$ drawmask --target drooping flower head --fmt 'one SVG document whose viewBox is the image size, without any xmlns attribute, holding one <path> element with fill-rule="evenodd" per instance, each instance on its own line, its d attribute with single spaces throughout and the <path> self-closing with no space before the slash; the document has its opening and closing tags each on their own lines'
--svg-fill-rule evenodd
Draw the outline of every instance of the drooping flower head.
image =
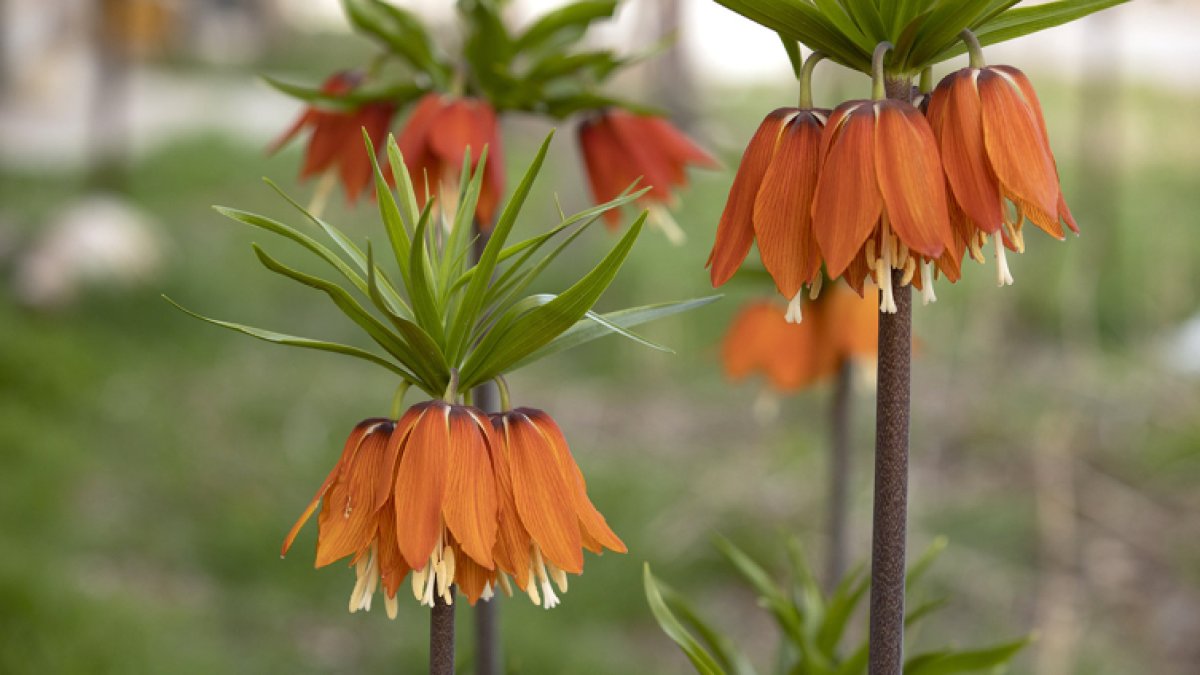
<svg viewBox="0 0 1200 675">
<path fill-rule="evenodd" d="M 362 137 L 364 128 L 375 147 L 380 148 L 396 111 L 396 105 L 385 100 L 360 104 L 347 110 L 327 109 L 309 104 L 291 127 L 269 146 L 268 152 L 273 154 L 305 130 L 311 130 L 300 175 L 304 179 L 336 170 L 348 202 L 352 203 L 359 198 L 372 179 L 372 164 Z M 362 83 L 362 74 L 352 71 L 343 71 L 330 76 L 320 88 L 323 93 L 334 97 L 348 95 Z"/>
<path fill-rule="evenodd" d="M 813 230 L 830 278 L 844 277 L 850 286 L 861 293 L 865 279 L 872 276 L 882 292 L 881 312 L 897 311 L 892 292 L 892 270 L 904 270 L 902 285 L 906 285 L 920 274 L 928 301 L 932 296 L 933 264 L 954 242 L 947 209 L 945 186 L 936 141 L 924 116 L 912 104 L 897 100 L 855 100 L 841 104 L 831 115 L 821 141 L 822 164 L 813 203 Z"/>
<path fill-rule="evenodd" d="M 676 242 L 682 241 L 682 234 L 664 207 L 675 203 L 674 190 L 687 185 L 686 169 L 690 165 L 712 168 L 719 166 L 715 159 L 669 122 L 661 117 L 639 114 L 615 108 L 606 108 L 584 120 L 579 127 L 579 140 L 593 196 L 599 204 L 615 199 L 635 183 L 651 189 L 638 201 L 651 210 L 654 221 Z M 613 210 L 604 214 L 609 228 L 616 229 L 620 223 L 620 211 Z"/>
<path fill-rule="evenodd" d="M 840 282 L 823 291 L 810 305 L 803 322 L 789 323 L 777 303 L 769 301 L 756 301 L 746 305 L 735 318 L 722 343 L 721 356 L 725 375 L 735 381 L 757 373 L 763 374 L 772 389 L 780 393 L 794 392 L 813 385 L 833 375 L 848 361 L 875 357 L 877 350 L 878 309 L 872 293 L 862 298 Z"/>
<path fill-rule="evenodd" d="M 811 208 L 820 166 L 820 142 L 829 111 L 803 108 L 780 108 L 766 117 L 745 151 L 719 224 L 715 242 L 707 263 L 714 288 L 728 281 L 745 260 L 755 239 L 764 265 L 771 275 L 780 294 L 789 300 L 787 319 L 791 322 L 800 322 L 800 303 L 803 285 L 817 285 L 821 276 L 821 259 L 812 227 Z"/>
<path fill-rule="evenodd" d="M 423 604 L 432 606 L 435 595 L 451 603 L 450 585 L 456 583 L 472 604 L 491 593 L 494 564 L 493 552 L 498 528 L 498 507 L 493 458 L 497 446 L 487 417 L 475 408 L 431 401 L 411 407 L 398 422 L 373 418 L 360 423 L 352 433 L 339 460 L 285 540 L 285 555 L 303 525 L 320 504 L 316 566 L 321 567 L 351 555 L 358 579 L 351 597 L 350 610 L 370 609 L 372 592 L 382 583 L 389 616 L 395 617 L 397 589 L 411 570 L 414 595 Z"/>
<path fill-rule="evenodd" d="M 389 618 L 396 616 L 398 588 L 411 572 L 413 594 L 421 604 L 432 606 L 435 596 L 452 603 L 449 587 L 456 584 L 471 604 L 492 597 L 497 585 L 511 593 L 507 575 L 537 604 L 550 608 L 559 602 L 550 582 L 567 591 L 566 573 L 582 574 L 582 549 L 627 551 L 588 498 L 584 479 L 557 424 L 543 411 L 523 408 L 489 417 L 475 408 L 432 400 L 411 407 L 399 420 L 369 419 L 354 427 L 340 458 L 284 541 L 283 554 L 290 549 L 299 531 L 319 506 L 316 566 L 321 567 L 348 557 L 358 577 L 350 598 L 350 611 L 369 610 L 375 589 L 382 587 Z"/>
<path fill-rule="evenodd" d="M 1063 221 L 1073 232 L 1079 230 L 1064 200 L 1040 104 L 1031 84 L 1021 71 L 1007 66 L 983 66 L 977 42 L 968 33 L 973 65 L 944 77 L 930 97 L 928 117 L 939 146 L 951 200 L 950 213 L 956 239 L 955 255 L 961 259 L 965 248 L 975 260 L 983 261 L 982 249 L 990 236 L 994 239 L 1000 286 L 1013 283 L 1005 258 L 1004 246 L 1018 252 L 1024 251 L 1023 225 L 1027 220 L 1058 239 L 1064 239 Z"/>
<path fill-rule="evenodd" d="M 485 232 L 490 229 L 505 188 L 503 150 L 496 113 L 489 101 L 480 98 L 447 96 L 439 93 L 431 93 L 420 98 L 396 142 L 403 155 L 422 207 L 427 195 L 448 197 L 457 191 L 466 151 L 471 149 L 471 172 L 478 166 L 484 147 L 488 148 L 483 184 L 476 207 L 476 218 Z"/>
<path fill-rule="evenodd" d="M 588 497 L 583 475 L 573 458 L 561 430 L 551 417 L 540 409 L 519 408 L 490 416 L 500 450 L 496 455 L 500 510 L 500 528 L 496 549 L 496 565 L 515 580 L 518 587 L 526 592 L 534 603 L 550 609 L 559 603 L 551 582 L 563 593 L 568 589 L 566 573 L 583 574 L 583 548 L 598 554 L 606 548 L 623 554 L 627 550 Z"/>
</svg>

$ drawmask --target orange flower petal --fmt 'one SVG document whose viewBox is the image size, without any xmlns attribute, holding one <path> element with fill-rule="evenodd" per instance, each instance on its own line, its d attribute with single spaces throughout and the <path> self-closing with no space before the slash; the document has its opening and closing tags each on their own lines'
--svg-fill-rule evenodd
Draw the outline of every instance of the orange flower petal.
<svg viewBox="0 0 1200 675">
<path fill-rule="evenodd" d="M 495 572 L 480 566 L 469 554 L 465 554 L 459 545 L 455 545 L 455 570 L 454 583 L 468 600 L 469 604 L 474 606 L 483 593 L 487 584 L 495 578 Z"/>
<path fill-rule="evenodd" d="M 494 127 L 494 113 L 491 117 L 492 124 L 487 128 L 482 128 L 479 122 L 486 121 L 488 111 L 479 111 L 483 104 L 471 99 L 457 99 L 446 103 L 432 122 L 429 129 L 429 147 L 442 163 L 452 168 L 455 173 L 461 171 L 465 152 L 470 148 L 472 165 L 476 164 L 484 146 L 490 140 Z"/>
<path fill-rule="evenodd" d="M 354 202 L 373 180 L 373 167 L 365 143 L 360 136 L 355 143 L 353 139 L 347 139 L 348 144 L 341 159 L 340 172 L 341 180 L 348 202 Z M 384 142 L 395 108 L 390 104 L 370 104 L 359 110 L 354 119 L 355 126 L 365 130 L 377 152 L 384 150 Z"/>
<path fill-rule="evenodd" d="M 878 330 L 879 304 L 874 287 L 871 287 L 872 292 L 861 297 L 839 284 L 827 292 L 829 296 L 822 302 L 827 303 L 826 314 L 826 323 L 839 355 L 844 358 L 874 357 L 878 351 Z"/>
<path fill-rule="evenodd" d="M 389 499 L 379 511 L 377 516 L 378 528 L 377 537 L 381 576 L 381 581 L 387 597 L 395 597 L 400 585 L 411 570 L 400 553 L 396 536 L 396 527 L 395 505 L 393 500 Z"/>
<path fill-rule="evenodd" d="M 531 561 L 531 539 L 529 533 L 522 524 L 517 509 L 513 492 L 510 463 L 508 459 L 510 452 L 508 435 L 505 431 L 504 415 L 492 415 L 493 437 L 496 441 L 493 457 L 497 483 L 499 507 L 499 526 L 494 558 L 498 567 L 515 578 L 518 587 L 523 589 L 528 586 Z"/>
<path fill-rule="evenodd" d="M 742 309 L 734 319 L 722 343 L 721 356 L 725 374 L 732 380 L 739 380 L 764 367 L 764 356 L 780 349 L 779 338 L 781 334 L 777 327 L 780 322 L 784 322 L 784 312 L 772 302 L 755 302 Z"/>
<path fill-rule="evenodd" d="M 490 232 L 500 203 L 504 195 L 506 180 L 503 145 L 498 123 L 494 112 L 490 106 L 481 105 L 476 114 L 482 127 L 490 129 L 490 138 L 488 142 L 488 154 L 484 180 L 476 210 L 477 220 L 482 231 Z"/>
<path fill-rule="evenodd" d="M 587 495 L 586 482 L 582 472 L 572 457 L 566 440 L 560 428 L 548 414 L 539 410 L 523 408 L 517 410 L 524 413 L 551 445 L 556 459 L 572 494 L 572 500 L 582 528 L 581 534 L 586 533 L 588 539 L 604 547 L 619 553 L 627 553 L 627 548 L 618 536 L 612 531 L 603 515 L 598 511 Z"/>
<path fill-rule="evenodd" d="M 780 293 L 790 300 L 820 269 L 820 255 L 812 229 L 811 214 L 813 197 L 815 193 L 820 161 L 818 154 L 823 125 L 820 118 L 809 112 L 803 112 L 790 121 L 782 134 L 774 157 L 764 177 L 754 205 L 754 231 L 764 266 L 773 278 Z"/>
<path fill-rule="evenodd" d="M 715 243 L 706 264 L 710 268 L 712 285 L 717 288 L 727 282 L 735 273 L 747 256 L 754 238 L 753 216 L 756 199 L 761 185 L 769 167 L 785 124 L 797 114 L 797 109 L 782 108 L 774 111 L 765 118 L 747 146 L 730 190 L 727 202 L 718 226 Z"/>
<path fill-rule="evenodd" d="M 405 445 L 396 474 L 394 493 L 396 512 L 398 546 L 407 564 L 415 570 L 425 566 L 436 544 L 442 528 L 441 516 L 447 476 L 447 450 L 450 442 L 448 420 L 451 407 L 440 400 L 419 405 L 423 410 Z"/>
<path fill-rule="evenodd" d="M 830 277 L 836 278 L 842 274 L 861 250 L 866 239 L 877 228 L 884 202 L 877 181 L 875 166 L 875 115 L 870 102 L 852 101 L 842 104 L 832 115 L 823 133 L 822 147 L 827 149 L 823 156 L 812 212 L 814 231 Z"/>
<path fill-rule="evenodd" d="M 609 202 L 617 197 L 640 178 L 640 173 L 619 141 L 606 117 L 598 117 L 585 121 L 579 128 L 579 140 L 593 197 L 597 204 Z M 620 226 L 621 214 L 617 208 L 603 214 L 610 230 Z"/>
<path fill-rule="evenodd" d="M 389 439 L 392 432 L 392 423 L 388 422 L 374 428 L 365 438 L 349 464 L 326 496 L 319 520 L 319 534 L 315 567 L 322 567 L 347 556 L 360 553 L 366 549 L 376 532 L 378 508 L 382 505 L 376 503 L 376 484 L 380 481 L 390 482 L 390 473 L 385 466 L 389 454 Z"/>
<path fill-rule="evenodd" d="M 819 301 L 809 305 L 809 312 L 802 322 L 795 324 L 788 323 L 783 319 L 778 329 L 781 333 L 780 345 L 774 353 L 765 355 L 768 380 L 777 391 L 784 392 L 796 391 L 807 387 L 831 374 L 836 366 L 836 355 L 833 344 L 825 338 L 824 332 L 827 322 L 823 314 L 822 307 L 825 303 Z"/>
<path fill-rule="evenodd" d="M 943 165 L 954 198 L 965 214 L 983 231 L 993 234 L 1001 228 L 1003 222 L 1002 201 L 997 181 L 988 162 L 983 134 L 981 105 L 975 79 L 976 70 L 964 69 L 947 77 L 938 87 L 933 98 L 946 97 L 945 114 L 942 125 L 934 131 L 938 133 Z"/>
<path fill-rule="evenodd" d="M 682 166 L 674 165 L 667 154 L 661 152 L 657 137 L 653 129 L 645 124 L 645 117 L 621 110 L 611 110 L 606 116 L 609 124 L 620 145 L 634 168 L 635 175 L 640 175 L 643 179 L 643 186 L 652 188 L 644 197 L 652 201 L 666 202 L 671 199 L 671 187 L 685 182 L 685 176 Z"/>
<path fill-rule="evenodd" d="M 1052 219 L 1057 224 L 1059 188 L 1056 171 L 1042 132 L 1030 107 L 1017 87 L 1002 75 L 985 69 L 979 72 L 978 85 L 980 96 L 985 144 L 992 169 L 1002 185 L 1005 196 L 1030 212 L 1030 219 L 1054 234 L 1047 221 Z"/>
<path fill-rule="evenodd" d="M 315 511 L 328 491 L 351 461 L 368 434 L 379 425 L 391 422 L 381 418 L 372 418 L 359 423 L 352 431 L 344 445 L 343 451 L 338 461 L 322 483 L 312 500 L 286 536 L 281 552 L 281 556 L 286 556 L 299 532 Z"/>
<path fill-rule="evenodd" d="M 719 168 L 720 164 L 716 159 L 685 134 L 664 118 L 652 116 L 642 117 L 643 124 L 660 152 L 671 160 L 673 164 L 679 167 L 690 164 L 712 169 Z"/>
<path fill-rule="evenodd" d="M 497 536 L 498 505 L 495 479 L 489 449 L 491 425 L 480 417 L 481 413 L 456 406 L 450 413 L 449 424 L 448 473 L 443 513 L 447 527 L 459 542 L 463 551 L 483 567 L 490 569 L 494 567 L 492 552 Z"/>
<path fill-rule="evenodd" d="M 546 558 L 564 571 L 579 574 L 583 565 L 579 520 L 575 510 L 571 489 L 556 460 L 553 447 L 524 415 L 514 412 L 504 416 L 504 432 L 507 438 L 515 502 L 521 521 Z"/>
<path fill-rule="evenodd" d="M 891 226 L 901 241 L 911 249 L 932 258 L 940 256 L 947 245 L 953 245 L 953 236 L 949 225 L 945 191 L 945 180 L 935 138 L 926 120 L 915 107 L 900 101 L 881 101 L 874 104 L 877 116 L 875 139 L 877 177 Z"/>
</svg>

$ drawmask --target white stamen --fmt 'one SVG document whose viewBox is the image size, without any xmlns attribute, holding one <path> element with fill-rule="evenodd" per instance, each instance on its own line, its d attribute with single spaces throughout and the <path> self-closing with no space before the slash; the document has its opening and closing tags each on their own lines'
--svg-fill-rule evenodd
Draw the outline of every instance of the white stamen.
<svg viewBox="0 0 1200 675">
<path fill-rule="evenodd" d="M 538 593 L 536 581 L 533 573 L 531 570 L 529 581 L 525 590 L 534 605 L 541 605 L 541 599 Z"/>
<path fill-rule="evenodd" d="M 385 591 L 385 607 L 388 618 L 394 620 L 398 613 L 398 597 L 394 595 L 388 595 Z"/>
<path fill-rule="evenodd" d="M 937 301 L 937 299 L 934 288 L 934 263 L 930 260 L 926 260 L 921 262 L 922 278 L 922 300 L 924 306 Z"/>
<path fill-rule="evenodd" d="M 1000 287 L 1013 284 L 1014 280 L 1008 267 L 1005 250 L 1002 237 L 998 233 L 993 236 L 995 245 L 998 270 L 997 280 Z"/>
<path fill-rule="evenodd" d="M 506 595 L 506 596 L 511 598 L 513 595 L 513 589 L 507 576 L 503 573 L 499 573 L 497 577 L 501 588 Z"/>
<path fill-rule="evenodd" d="M 430 564 L 428 562 L 425 567 L 420 570 L 414 570 L 412 574 L 412 588 L 415 599 L 419 602 L 423 601 L 426 583 L 431 570 Z"/>
<path fill-rule="evenodd" d="M 888 226 L 886 215 L 882 220 L 883 234 L 882 238 L 883 242 L 881 255 L 877 263 L 877 271 L 878 283 L 881 293 L 880 311 L 884 313 L 897 313 L 897 307 L 895 303 L 892 284 L 893 242 Z"/>
<path fill-rule="evenodd" d="M 561 593 L 566 593 L 568 590 L 568 579 L 565 572 L 551 563 L 547 563 L 547 567 L 549 571 L 550 576 Z"/>
<path fill-rule="evenodd" d="M 535 557 L 534 565 L 537 578 L 540 585 L 543 598 L 542 606 L 546 609 L 550 609 L 559 605 L 559 599 L 553 590 L 540 549 L 535 547 L 534 553 Z M 533 582 L 531 578 L 531 586 Z"/>
<path fill-rule="evenodd" d="M 818 273 L 810 283 L 809 300 L 815 300 L 818 298 L 823 286 L 823 281 L 824 277 L 823 273 Z"/>
<path fill-rule="evenodd" d="M 802 310 L 803 290 L 801 290 L 789 301 L 785 315 L 786 322 L 790 324 L 797 324 L 801 323 L 803 319 Z"/>
<path fill-rule="evenodd" d="M 648 219 L 651 224 L 662 231 L 670 243 L 676 246 L 685 245 L 687 236 L 667 208 L 660 204 L 654 203 L 647 206 L 649 214 Z"/>
<path fill-rule="evenodd" d="M 484 601 L 490 601 L 495 595 L 493 587 L 491 582 L 486 582 L 483 590 L 480 595 L 480 599 Z"/>
</svg>

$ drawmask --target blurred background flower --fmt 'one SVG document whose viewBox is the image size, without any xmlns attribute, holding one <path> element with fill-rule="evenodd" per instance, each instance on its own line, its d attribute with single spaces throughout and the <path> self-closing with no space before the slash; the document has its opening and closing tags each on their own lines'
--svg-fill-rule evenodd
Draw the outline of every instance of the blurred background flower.
<svg viewBox="0 0 1200 675">
<path fill-rule="evenodd" d="M 306 75 L 309 82 L 364 63 L 370 48 L 349 35 L 335 0 L 153 1 L 2 0 L 0 13 L 0 533 L 0 672 L 370 672 L 424 659 L 425 636 L 374 617 L 339 613 L 354 572 L 313 574 L 303 555 L 280 561 L 274 546 L 304 505 L 294 485 L 325 475 L 348 428 L 366 415 L 386 415 L 394 383 L 383 373 L 320 355 L 300 356 L 194 326 L 157 295 L 221 298 L 227 317 L 328 335 L 328 314 L 287 283 L 242 286 L 260 273 L 245 245 L 257 235 L 211 213 L 211 203 L 231 203 L 300 224 L 257 179 L 268 174 L 295 195 L 300 144 L 267 158 L 261 150 L 302 107 L 254 79 L 257 73 Z M 1200 139 L 1193 110 L 1200 104 L 1200 43 L 1191 39 L 1200 11 L 1192 0 L 1139 0 L 1062 29 L 987 50 L 989 62 L 1016 64 L 1031 78 L 1042 101 L 1064 193 L 1085 236 L 1059 247 L 1044 237 L 1009 262 L 1017 284 L 997 294 L 993 271 L 969 264 L 959 285 L 939 287 L 940 302 L 917 313 L 922 365 L 914 381 L 912 550 L 944 533 L 952 542 L 927 584 L 954 599 L 917 640 L 977 644 L 1035 629 L 1042 637 L 1015 662 L 1013 672 L 1191 675 L 1200 663 L 1200 492 L 1200 390 L 1195 359 L 1200 290 Z M 774 571 L 783 570 L 779 533 L 796 533 L 815 554 L 824 545 L 824 392 L 802 393 L 785 401 L 777 423 L 753 424 L 754 386 L 730 387 L 720 369 L 720 339 L 743 300 L 764 292 L 733 278 L 726 302 L 645 330 L 679 352 L 667 359 L 620 341 L 599 342 L 513 382 L 527 401 L 551 401 L 594 500 L 631 553 L 588 561 L 588 577 L 554 613 L 503 599 L 506 656 L 517 673 L 688 673 L 691 668 L 654 625 L 640 592 L 642 559 L 762 655 L 774 646 L 753 598 L 710 551 L 710 533 L 722 531 Z M 741 152 L 767 110 L 795 104 L 796 92 L 784 51 L 750 22 L 702 0 L 626 0 L 617 20 L 593 39 L 632 51 L 678 29 L 678 47 L 625 75 L 617 88 L 669 110 L 729 170 L 696 172 L 675 219 L 692 235 L 681 249 L 656 236 L 643 238 L 605 302 L 612 306 L 707 293 L 704 262 Z M 557 220 L 556 193 L 568 213 L 591 204 L 582 163 L 570 143 L 557 143 L 548 161 L 556 176 L 535 188 L 521 232 L 531 234 Z M 118 216 L 92 199 L 119 204 L 124 224 L 71 226 L 98 230 L 127 282 L 85 272 L 99 254 L 68 254 L 35 265 L 42 252 L 87 239 L 54 234 L 69 215 Z M 825 108 L 869 93 L 866 80 L 830 65 L 815 77 L 814 103 Z M 509 170 L 526 165 L 546 129 L 541 122 L 515 115 L 505 138 Z M 52 304 L 26 300 L 22 270 L 33 266 L 70 291 Z M 457 40 L 449 2 L 397 0 L 432 20 L 440 39 Z M 333 199 L 325 217 L 361 237 L 372 231 L 372 208 L 352 211 Z M 560 265 L 561 280 L 612 243 L 598 230 Z M 870 477 L 859 475 L 851 496 L 856 523 L 869 517 Z M 514 26 L 558 0 L 524 0 L 510 7 Z M 856 404 L 856 439 L 870 439 L 872 405 Z M 398 622 L 425 622 L 415 603 L 401 603 Z M 935 68 L 935 80 L 966 65 L 964 58 Z"/>
</svg>

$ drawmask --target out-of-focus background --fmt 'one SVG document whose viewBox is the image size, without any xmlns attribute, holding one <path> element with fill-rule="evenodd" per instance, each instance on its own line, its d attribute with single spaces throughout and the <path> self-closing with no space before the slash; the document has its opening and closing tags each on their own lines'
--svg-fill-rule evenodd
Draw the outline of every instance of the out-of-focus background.
<svg viewBox="0 0 1200 675">
<path fill-rule="evenodd" d="M 315 673 L 420 672 L 426 641 L 427 611 L 405 602 L 398 619 L 344 612 L 352 575 L 344 569 L 311 570 L 311 529 L 286 561 L 277 557 L 280 540 L 334 460 L 346 433 L 361 418 L 386 413 L 394 384 L 380 371 L 332 356 L 281 349 L 197 323 L 166 305 L 159 293 L 221 318 L 343 341 L 356 337 L 321 298 L 264 273 L 248 249 L 252 240 L 286 253 L 289 244 L 220 218 L 209 205 L 224 204 L 300 222 L 259 178 L 265 174 L 305 200 L 313 185 L 296 185 L 300 147 L 267 158 L 262 148 L 290 123 L 300 106 L 258 81 L 259 72 L 316 83 L 333 69 L 361 65 L 372 48 L 346 31 L 336 0 L 0 0 L 0 671 L 7 673 Z M 1050 674 L 1200 673 L 1200 167 L 1200 6 L 1192 0 L 1139 0 L 1064 28 L 987 50 L 989 60 L 1026 69 L 1042 97 L 1067 197 L 1084 231 L 1063 244 L 1031 231 L 1027 254 L 1010 259 L 1017 285 L 997 290 L 990 267 L 971 267 L 958 287 L 941 286 L 939 303 L 916 311 L 919 354 L 914 370 L 911 551 L 944 534 L 951 542 L 930 580 L 952 602 L 917 638 L 917 646 L 972 645 L 1037 632 L 1012 672 Z M 506 663 L 517 673 L 687 673 L 689 666 L 656 627 L 641 595 L 644 560 L 767 664 L 773 647 L 772 626 L 709 543 L 722 532 L 777 571 L 784 569 L 783 537 L 797 534 L 817 563 L 824 550 L 826 388 L 763 405 L 759 382 L 730 385 L 719 373 L 716 345 L 741 300 L 771 293 L 763 284 L 734 283 L 723 302 L 645 330 L 678 351 L 671 357 L 610 338 L 513 378 L 519 403 L 547 408 L 565 428 L 597 504 L 629 545 L 629 555 L 593 558 L 560 607 L 548 613 L 522 600 L 500 602 Z M 593 39 L 633 50 L 678 29 L 678 48 L 620 82 L 625 93 L 665 106 L 732 169 L 762 114 L 797 97 L 785 57 L 774 36 L 707 0 L 627 0 L 618 21 Z M 643 237 L 604 307 L 708 294 L 704 263 L 732 174 L 696 172 L 676 216 L 690 237 L 679 249 L 653 231 Z M 570 210 L 588 203 L 571 129 L 563 129 L 520 229 L 529 234 L 553 222 L 555 193 Z M 873 394 L 865 376 L 856 395 L 852 544 L 856 559 L 868 552 Z M 818 103 L 866 95 L 868 82 L 833 65 L 817 70 Z M 512 117 L 505 124 L 510 173 L 522 169 L 546 126 Z M 336 200 L 329 217 L 360 238 L 382 236 L 370 201 L 350 210 Z M 559 269 L 560 276 L 599 258 L 612 239 L 597 229 Z M 454 41 L 450 2 L 408 0 Z M 514 22 L 557 2 L 514 2 Z M 465 656 L 469 613 L 460 611 Z"/>
</svg>

